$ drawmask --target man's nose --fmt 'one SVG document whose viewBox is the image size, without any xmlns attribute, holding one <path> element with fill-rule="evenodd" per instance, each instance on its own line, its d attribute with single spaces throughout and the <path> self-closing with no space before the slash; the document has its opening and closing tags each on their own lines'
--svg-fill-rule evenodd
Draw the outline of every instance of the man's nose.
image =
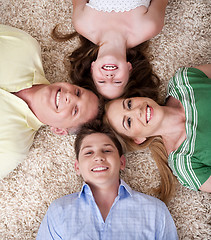
<svg viewBox="0 0 211 240">
<path fill-rule="evenodd" d="M 66 104 L 73 103 L 77 100 L 77 96 L 74 95 L 69 92 L 66 92 L 65 95 L 65 102 Z"/>
</svg>

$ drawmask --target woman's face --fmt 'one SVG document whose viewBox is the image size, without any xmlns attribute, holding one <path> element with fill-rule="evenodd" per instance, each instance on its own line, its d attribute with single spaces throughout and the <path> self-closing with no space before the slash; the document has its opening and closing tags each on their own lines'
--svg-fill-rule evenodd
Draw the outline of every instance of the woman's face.
<svg viewBox="0 0 211 240">
<path fill-rule="evenodd" d="M 132 68 L 131 63 L 127 62 L 123 60 L 119 60 L 112 57 L 113 58 L 109 57 L 105 58 L 98 58 L 96 61 L 92 62 L 91 70 L 94 83 L 99 93 L 108 99 L 114 99 L 120 97 L 123 93 L 124 89 L 128 82 L 130 71 Z"/>
<path fill-rule="evenodd" d="M 110 124 L 118 133 L 123 134 L 134 139 L 135 142 L 140 143 L 148 137 L 158 135 L 157 131 L 161 122 L 163 118 L 164 113 L 161 106 L 160 106 L 153 100 L 149 98 L 139 97 L 134 98 L 120 99 L 114 100 L 108 103 L 107 108 L 106 115 Z M 135 141 L 139 139 L 141 141 Z"/>
</svg>

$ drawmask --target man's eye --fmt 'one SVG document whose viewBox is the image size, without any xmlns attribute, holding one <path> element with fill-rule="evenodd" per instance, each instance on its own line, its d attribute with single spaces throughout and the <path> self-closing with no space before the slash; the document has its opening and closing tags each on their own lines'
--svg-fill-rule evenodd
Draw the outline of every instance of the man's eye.
<svg viewBox="0 0 211 240">
<path fill-rule="evenodd" d="M 76 115 L 78 111 L 78 107 L 76 106 L 75 106 L 73 115 L 75 116 Z"/>
<path fill-rule="evenodd" d="M 80 97 L 81 93 L 79 89 L 76 89 L 76 96 Z"/>
<path fill-rule="evenodd" d="M 131 109 L 132 104 L 131 100 L 128 100 L 127 105 L 128 109 Z"/>
<path fill-rule="evenodd" d="M 131 118 L 128 118 L 127 121 L 128 126 L 130 129 L 131 125 Z"/>
</svg>

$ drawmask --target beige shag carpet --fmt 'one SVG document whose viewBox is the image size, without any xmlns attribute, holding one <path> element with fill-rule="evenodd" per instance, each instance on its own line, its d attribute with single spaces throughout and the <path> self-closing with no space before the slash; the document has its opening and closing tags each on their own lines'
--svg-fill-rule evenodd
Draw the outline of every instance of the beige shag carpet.
<svg viewBox="0 0 211 240">
<path fill-rule="evenodd" d="M 0 240 L 30 240 L 35 239 L 41 221 L 46 212 L 49 205 L 53 200 L 62 196 L 79 190 L 82 182 L 76 175 L 74 171 L 74 162 L 75 156 L 73 152 L 74 136 L 60 137 L 53 135 L 48 127 L 44 127 L 38 131 L 33 145 L 27 158 L 7 177 L 0 181 Z M 209 0 L 169 0 L 166 12 L 166 25 L 158 36 L 151 40 L 150 49 L 154 57 L 153 66 L 156 72 L 163 81 L 161 94 L 165 94 L 165 87 L 169 79 L 180 66 L 192 66 L 210 63 L 211 51 L 211 5 Z M 72 6 L 71 0 L 0 0 L 0 22 L 25 30 L 38 40 L 41 45 L 44 69 L 48 80 L 52 83 L 59 81 L 69 81 L 68 72 L 64 63 L 68 55 L 77 45 L 77 39 L 64 43 L 58 43 L 51 39 L 50 33 L 56 24 L 62 24 L 60 30 L 64 33 L 74 30 L 71 22 Z M 178 185 L 176 197 L 167 205 L 177 226 L 179 238 L 184 240 L 193 239 L 211 239 L 211 194 L 192 191 Z M 121 177 L 134 189 L 146 193 L 149 188 L 159 184 L 159 174 L 148 150 L 127 155 L 127 167 Z"/>
</svg>

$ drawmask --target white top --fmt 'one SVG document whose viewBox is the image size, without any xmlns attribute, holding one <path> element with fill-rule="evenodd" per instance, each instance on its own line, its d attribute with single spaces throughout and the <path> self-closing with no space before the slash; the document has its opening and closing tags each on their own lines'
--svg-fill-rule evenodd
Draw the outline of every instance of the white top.
<svg viewBox="0 0 211 240">
<path fill-rule="evenodd" d="M 150 0 L 89 0 L 89 3 L 85 4 L 88 6 L 98 11 L 109 12 L 113 11 L 118 12 L 122 12 L 129 11 L 136 8 L 140 6 L 144 6 L 147 8 L 148 8 L 150 4 Z"/>
</svg>

